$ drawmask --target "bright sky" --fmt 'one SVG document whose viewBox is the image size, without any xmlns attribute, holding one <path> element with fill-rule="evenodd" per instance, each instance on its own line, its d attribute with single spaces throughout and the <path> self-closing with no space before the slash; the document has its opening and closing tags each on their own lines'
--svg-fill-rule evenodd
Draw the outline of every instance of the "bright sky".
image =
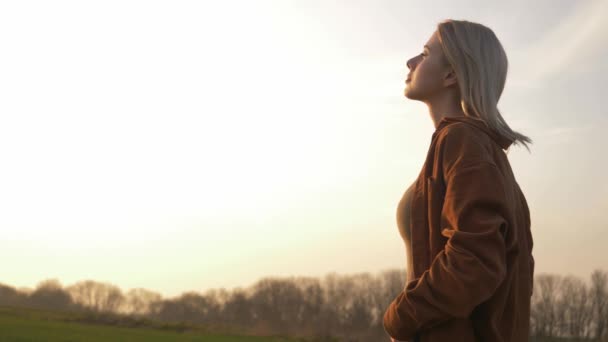
<svg viewBox="0 0 608 342">
<path fill-rule="evenodd" d="M 57 278 L 65 285 L 86 279 L 113 283 L 124 290 L 141 286 L 168 296 L 211 288 L 247 287 L 264 276 L 322 276 L 330 272 L 358 273 L 405 267 L 405 249 L 395 221 L 397 203 L 422 166 L 434 128 L 426 106 L 403 97 L 408 59 L 419 53 L 440 20 L 450 18 L 477 21 L 494 29 L 509 57 L 509 75 L 498 107 L 512 128 L 532 137 L 531 154 L 522 146 L 513 146 L 508 157 L 531 208 L 536 271 L 588 277 L 594 268 L 608 269 L 607 237 L 608 185 L 605 181 L 608 116 L 604 104 L 608 66 L 608 2 L 555 0 L 504 2 L 470 1 L 294 1 L 120 1 L 93 2 L 71 1 L 22 1 L 0 3 L 0 282 L 18 287 L 34 287 L 42 279 Z"/>
</svg>

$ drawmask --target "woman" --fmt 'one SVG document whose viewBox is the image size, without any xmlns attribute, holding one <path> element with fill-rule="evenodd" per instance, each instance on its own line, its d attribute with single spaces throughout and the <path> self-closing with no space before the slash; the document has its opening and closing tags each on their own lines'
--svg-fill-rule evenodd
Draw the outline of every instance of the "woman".
<svg viewBox="0 0 608 342">
<path fill-rule="evenodd" d="M 512 143 L 531 143 L 531 139 L 511 129 L 500 114 L 497 104 L 504 87 L 507 71 L 507 56 L 492 30 L 480 24 L 467 21 L 446 20 L 440 22 L 421 53 L 406 62 L 410 70 L 404 93 L 407 98 L 425 102 L 435 127 L 426 159 L 418 178 L 405 192 L 397 210 L 398 227 L 408 250 L 407 280 L 404 289 L 390 304 L 383 316 L 384 329 L 393 341 L 412 341 L 427 342 L 452 341 L 465 342 L 528 341 L 530 308 L 534 272 L 533 243 L 530 227 L 530 212 L 525 198 L 512 172 L 506 153 Z"/>
</svg>

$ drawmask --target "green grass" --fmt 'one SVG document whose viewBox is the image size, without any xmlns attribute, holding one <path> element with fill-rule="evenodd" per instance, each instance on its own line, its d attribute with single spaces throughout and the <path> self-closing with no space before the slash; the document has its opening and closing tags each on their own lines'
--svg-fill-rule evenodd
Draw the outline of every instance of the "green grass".
<svg viewBox="0 0 608 342">
<path fill-rule="evenodd" d="M 0 342 L 74 342 L 78 341 L 97 342 L 105 341 L 122 342 L 135 342 L 144 341 L 148 342 L 165 341 L 188 342 L 293 342 L 302 340 L 276 337 L 243 336 L 211 334 L 193 330 L 180 332 L 170 329 L 183 329 L 183 325 L 170 325 L 159 323 L 157 325 L 165 328 L 139 327 L 134 328 L 82 322 L 89 319 L 81 313 L 65 312 L 56 312 L 45 310 L 26 308 L 0 307 Z"/>
</svg>

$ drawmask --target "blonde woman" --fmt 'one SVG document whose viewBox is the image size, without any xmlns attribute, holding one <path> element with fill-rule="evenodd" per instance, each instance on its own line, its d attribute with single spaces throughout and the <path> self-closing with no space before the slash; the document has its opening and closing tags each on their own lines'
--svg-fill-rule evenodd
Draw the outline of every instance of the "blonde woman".
<svg viewBox="0 0 608 342">
<path fill-rule="evenodd" d="M 424 102 L 428 106 L 430 117 L 435 126 L 425 162 L 418 177 L 405 192 L 397 208 L 397 224 L 408 253 L 407 278 L 403 291 L 392 301 L 383 316 L 384 329 L 393 341 L 442 342 L 446 341 L 473 342 L 528 341 L 531 298 L 534 274 L 533 241 L 530 226 L 530 212 L 525 198 L 511 169 L 507 154 L 512 143 L 527 145 L 531 139 L 511 129 L 496 107 L 505 84 L 508 63 L 503 47 L 492 30 L 478 23 L 458 20 L 445 20 L 440 23 L 419 54 L 407 61 L 409 72 L 404 93 L 407 98 Z"/>
</svg>

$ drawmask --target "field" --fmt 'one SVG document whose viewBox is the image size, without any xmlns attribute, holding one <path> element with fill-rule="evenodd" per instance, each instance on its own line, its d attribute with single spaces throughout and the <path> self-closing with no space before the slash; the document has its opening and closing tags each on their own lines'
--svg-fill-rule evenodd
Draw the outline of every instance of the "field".
<svg viewBox="0 0 608 342">
<path fill-rule="evenodd" d="M 167 323 L 155 321 L 118 318 L 111 316 L 93 316 L 83 313 L 54 311 L 30 308 L 0 306 L 0 342 L 103 342 L 107 341 L 118 342 L 158 342 L 162 341 L 189 342 L 305 342 L 308 340 L 293 338 L 275 337 L 246 336 L 230 334 L 215 334 L 206 332 L 201 328 L 178 323 Z M 581 342 L 586 340 L 578 339 L 554 338 L 539 338 L 530 337 L 529 342 Z"/>
<path fill-rule="evenodd" d="M 119 342 L 126 341 L 133 342 L 144 341 L 148 342 L 163 341 L 190 342 L 294 342 L 303 340 L 277 337 L 244 336 L 212 334 L 182 329 L 177 325 L 162 325 L 158 327 L 123 327 L 106 324 L 99 324 L 84 322 L 87 318 L 79 313 L 57 312 L 45 310 L 26 308 L 0 307 L 0 342 L 18 341 L 23 342 L 74 342 L 78 341 L 97 342 L 108 341 Z"/>
</svg>

